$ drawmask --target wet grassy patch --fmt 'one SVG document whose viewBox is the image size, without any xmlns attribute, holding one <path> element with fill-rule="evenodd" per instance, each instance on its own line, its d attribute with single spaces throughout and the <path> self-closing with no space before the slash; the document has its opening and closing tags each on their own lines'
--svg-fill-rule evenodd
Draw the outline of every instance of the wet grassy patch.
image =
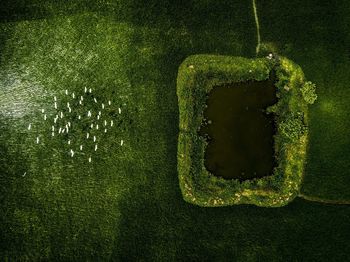
<svg viewBox="0 0 350 262">
<path fill-rule="evenodd" d="M 179 182 L 183 197 L 188 202 L 202 206 L 223 206 L 237 204 L 251 204 L 268 207 L 277 207 L 285 205 L 292 201 L 299 193 L 303 175 L 308 137 L 308 99 L 314 96 L 313 90 L 310 97 L 303 95 L 303 91 L 310 89 L 299 66 L 286 58 L 269 56 L 264 58 L 250 59 L 239 57 L 233 57 L 209 55 L 195 55 L 186 59 L 180 66 L 177 81 L 177 92 L 179 104 L 179 114 L 178 167 Z M 232 179 L 225 179 L 219 176 L 215 176 L 211 167 L 205 164 L 205 154 L 211 154 L 210 142 L 198 132 L 201 128 L 205 115 L 208 94 L 213 90 L 220 90 L 220 86 L 230 83 L 248 83 L 252 81 L 267 81 L 272 72 L 276 72 L 276 89 L 277 103 L 267 107 L 266 112 L 273 115 L 276 128 L 273 141 L 273 157 L 277 161 L 270 176 L 266 176 L 240 181 L 239 177 Z M 247 124 L 235 137 L 236 141 L 244 140 L 245 133 L 257 133 L 261 130 L 251 130 Z M 217 159 L 223 160 L 222 155 L 228 152 L 220 152 Z M 246 153 L 242 151 L 235 155 L 241 157 Z M 254 160 L 250 159 L 245 165 L 253 164 Z M 221 107 L 226 105 L 220 103 Z M 224 144 L 227 141 L 220 141 Z"/>
<path fill-rule="evenodd" d="M 273 145 L 273 137 L 275 133 L 274 119 L 273 114 L 267 114 L 266 108 L 273 105 L 277 102 L 276 91 L 273 79 L 261 81 L 251 81 L 235 83 L 231 83 L 214 87 L 209 94 L 207 100 L 207 106 L 204 112 L 204 122 L 200 130 L 200 135 L 206 138 L 209 142 L 205 154 L 205 168 L 214 175 L 227 179 L 239 179 L 240 181 L 272 175 L 275 164 Z"/>
</svg>

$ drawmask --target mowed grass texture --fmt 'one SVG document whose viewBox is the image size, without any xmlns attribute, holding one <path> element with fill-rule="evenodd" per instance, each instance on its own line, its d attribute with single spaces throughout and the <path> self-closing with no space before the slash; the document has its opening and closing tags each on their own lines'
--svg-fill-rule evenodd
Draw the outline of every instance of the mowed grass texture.
<svg viewBox="0 0 350 262">
<path fill-rule="evenodd" d="M 176 79 L 178 66 L 189 55 L 201 53 L 254 57 L 256 39 L 254 20 L 250 1 L 103 1 L 91 3 L 85 1 L 62 3 L 31 1 L 27 5 L 20 1 L 5 5 L 8 19 L 1 17 L 1 73 L 0 193 L 0 257 L 11 260 L 25 259 L 34 261 L 39 259 L 68 261 L 91 260 L 140 261 L 289 261 L 345 261 L 347 257 L 350 210 L 348 206 L 323 205 L 298 199 L 286 207 L 273 210 L 247 206 L 202 209 L 184 202 L 179 188 L 176 167 L 178 124 L 178 110 L 176 92 Z M 64 139 L 49 140 L 46 145 L 35 144 L 36 135 L 47 131 L 40 109 L 53 109 L 53 94 L 59 99 L 65 98 L 65 89 L 81 93 L 85 85 L 104 101 L 110 99 L 117 105 L 125 103 L 122 113 L 123 122 L 105 137 L 105 146 L 98 148 L 91 163 L 78 155 L 72 157 L 65 149 Z M 307 78 L 311 61 L 300 62 L 294 57 L 290 57 L 302 66 Z M 21 102 L 23 110 L 16 116 L 3 112 L 15 112 L 17 101 Z M 302 4 L 296 11 L 311 10 L 312 6 Z M 28 124 L 35 121 L 39 130 L 28 130 Z M 282 21 L 272 27 L 290 26 Z M 79 127 L 75 136 L 82 138 Z M 347 32 L 340 31 L 339 37 L 345 36 Z M 119 146 L 120 139 L 124 139 L 124 146 Z M 304 36 L 292 30 L 296 37 Z M 346 15 L 339 12 L 339 16 L 345 19 Z M 345 90 L 343 82 L 337 82 Z"/>
<path fill-rule="evenodd" d="M 139 167 L 137 163 L 137 151 L 131 148 L 134 143 L 132 125 L 138 118 L 134 116 L 139 97 L 131 91 L 123 60 L 130 42 L 131 28 L 122 24 L 117 27 L 104 20 L 92 15 L 83 15 L 76 17 L 33 21 L 29 23 L 25 21 L 12 25 L 6 24 L 3 28 L 10 27 L 13 31 L 12 37 L 7 39 L 2 57 L 1 84 L 1 147 L 2 235 L 1 245 L 3 249 L 1 257 L 35 259 L 52 255 L 58 258 L 63 250 L 62 256 L 67 259 L 77 257 L 86 252 L 90 253 L 98 247 L 103 254 L 108 254 L 114 244 L 120 213 L 116 202 L 128 188 L 125 183 Z M 75 253 L 77 243 L 82 243 L 80 252 Z M 140 177 L 134 181 L 140 181 Z"/>
</svg>

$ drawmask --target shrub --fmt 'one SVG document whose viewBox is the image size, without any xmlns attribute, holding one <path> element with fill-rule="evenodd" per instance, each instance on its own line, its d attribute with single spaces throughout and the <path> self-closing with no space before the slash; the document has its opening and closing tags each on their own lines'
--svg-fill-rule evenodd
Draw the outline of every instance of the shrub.
<svg viewBox="0 0 350 262">
<path fill-rule="evenodd" d="M 304 99 L 307 103 L 312 104 L 316 101 L 317 97 L 316 90 L 316 85 L 313 83 L 309 81 L 307 81 L 303 86 L 301 89 L 301 92 Z"/>
<path fill-rule="evenodd" d="M 279 127 L 281 135 L 285 138 L 291 141 L 295 141 L 301 137 L 304 133 L 306 131 L 306 127 L 303 121 L 303 114 L 300 112 L 296 112 L 298 113 L 294 113 L 287 115 L 287 118 L 280 123 Z"/>
</svg>

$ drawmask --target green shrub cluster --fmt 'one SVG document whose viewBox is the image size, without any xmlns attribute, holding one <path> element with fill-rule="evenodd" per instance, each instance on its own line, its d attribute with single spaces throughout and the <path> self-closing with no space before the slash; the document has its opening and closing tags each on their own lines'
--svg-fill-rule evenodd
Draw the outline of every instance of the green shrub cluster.
<svg viewBox="0 0 350 262">
<path fill-rule="evenodd" d="M 296 141 L 305 133 L 307 129 L 305 124 L 303 120 L 304 118 L 302 113 L 301 112 L 297 112 L 295 113 L 289 114 L 286 119 L 281 121 L 279 125 L 279 130 L 281 135 L 285 138 L 291 141 Z"/>
<path fill-rule="evenodd" d="M 316 85 L 313 83 L 309 81 L 307 81 L 303 86 L 301 89 L 301 92 L 304 99 L 307 103 L 312 104 L 316 101 L 317 97 L 316 90 Z"/>
<path fill-rule="evenodd" d="M 273 207 L 283 206 L 293 200 L 299 192 L 304 168 L 308 134 L 307 123 L 307 103 L 303 98 L 301 90 L 305 85 L 304 76 L 301 68 L 289 60 L 283 57 L 249 59 L 240 57 L 234 57 L 207 55 L 195 55 L 186 59 L 180 66 L 177 81 L 177 91 L 180 115 L 178 149 L 178 171 L 180 187 L 184 198 L 187 202 L 202 206 L 223 206 L 237 204 L 253 204 L 258 206 Z M 274 137 L 275 156 L 277 164 L 272 174 L 263 178 L 248 180 L 241 182 L 235 179 L 227 180 L 217 177 L 207 171 L 204 165 L 204 155 L 207 144 L 206 140 L 197 133 L 203 120 L 203 113 L 206 103 L 206 98 L 211 89 L 220 84 L 253 80 L 260 81 L 268 79 L 273 71 L 278 79 L 276 83 L 278 103 L 266 109 L 268 113 L 274 113 L 277 128 L 277 132 Z"/>
</svg>

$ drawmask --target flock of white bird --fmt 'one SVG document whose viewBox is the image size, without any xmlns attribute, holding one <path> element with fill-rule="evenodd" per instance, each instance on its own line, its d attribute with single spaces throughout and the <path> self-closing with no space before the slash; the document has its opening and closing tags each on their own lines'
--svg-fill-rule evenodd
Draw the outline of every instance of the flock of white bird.
<svg viewBox="0 0 350 262">
<path fill-rule="evenodd" d="M 113 119 L 107 119 L 107 115 L 102 111 L 113 108 L 111 99 L 105 103 L 99 103 L 95 97 L 93 97 L 93 101 L 99 109 L 96 113 L 91 109 L 87 111 L 83 107 L 88 98 L 85 97 L 85 102 L 84 99 L 84 95 L 92 95 L 92 88 L 88 89 L 85 86 L 84 93 L 80 97 L 73 92 L 69 92 L 66 88 L 65 93 L 66 97 L 63 99 L 71 98 L 71 101 L 63 102 L 58 101 L 56 96 L 53 97 L 53 103 L 54 113 L 51 118 L 46 112 L 44 108 L 41 109 L 41 113 L 44 121 L 48 121 L 52 118 L 53 123 L 51 127 L 51 137 L 67 134 L 75 127 L 81 129 L 81 125 L 73 123 L 72 115 L 76 113 L 78 120 L 83 121 L 89 120 L 89 128 L 86 132 L 86 140 L 91 140 L 94 146 L 94 151 L 98 151 L 97 130 L 102 131 L 102 134 L 107 132 L 109 128 L 113 127 L 114 123 Z M 80 144 L 76 145 L 76 151 L 74 151 L 74 142 L 72 138 L 65 136 L 67 139 L 66 143 L 71 147 L 68 153 L 73 158 L 77 150 L 82 153 L 84 151 L 84 147 L 80 140 Z M 75 112 L 73 106 L 74 102 L 77 102 L 75 98 L 79 99 L 78 103 L 80 108 Z M 40 144 L 41 142 L 39 134 L 33 143 Z M 91 152 L 87 152 L 89 155 L 87 160 L 90 164 L 92 161 L 92 157 Z M 32 123 L 28 123 L 28 130 L 32 130 Z M 123 112 L 120 107 L 118 107 L 118 113 L 119 115 Z M 125 140 L 120 140 L 120 146 L 123 146 Z M 86 106 L 91 106 L 87 101 Z M 86 111 L 85 113 L 81 112 Z"/>
</svg>

